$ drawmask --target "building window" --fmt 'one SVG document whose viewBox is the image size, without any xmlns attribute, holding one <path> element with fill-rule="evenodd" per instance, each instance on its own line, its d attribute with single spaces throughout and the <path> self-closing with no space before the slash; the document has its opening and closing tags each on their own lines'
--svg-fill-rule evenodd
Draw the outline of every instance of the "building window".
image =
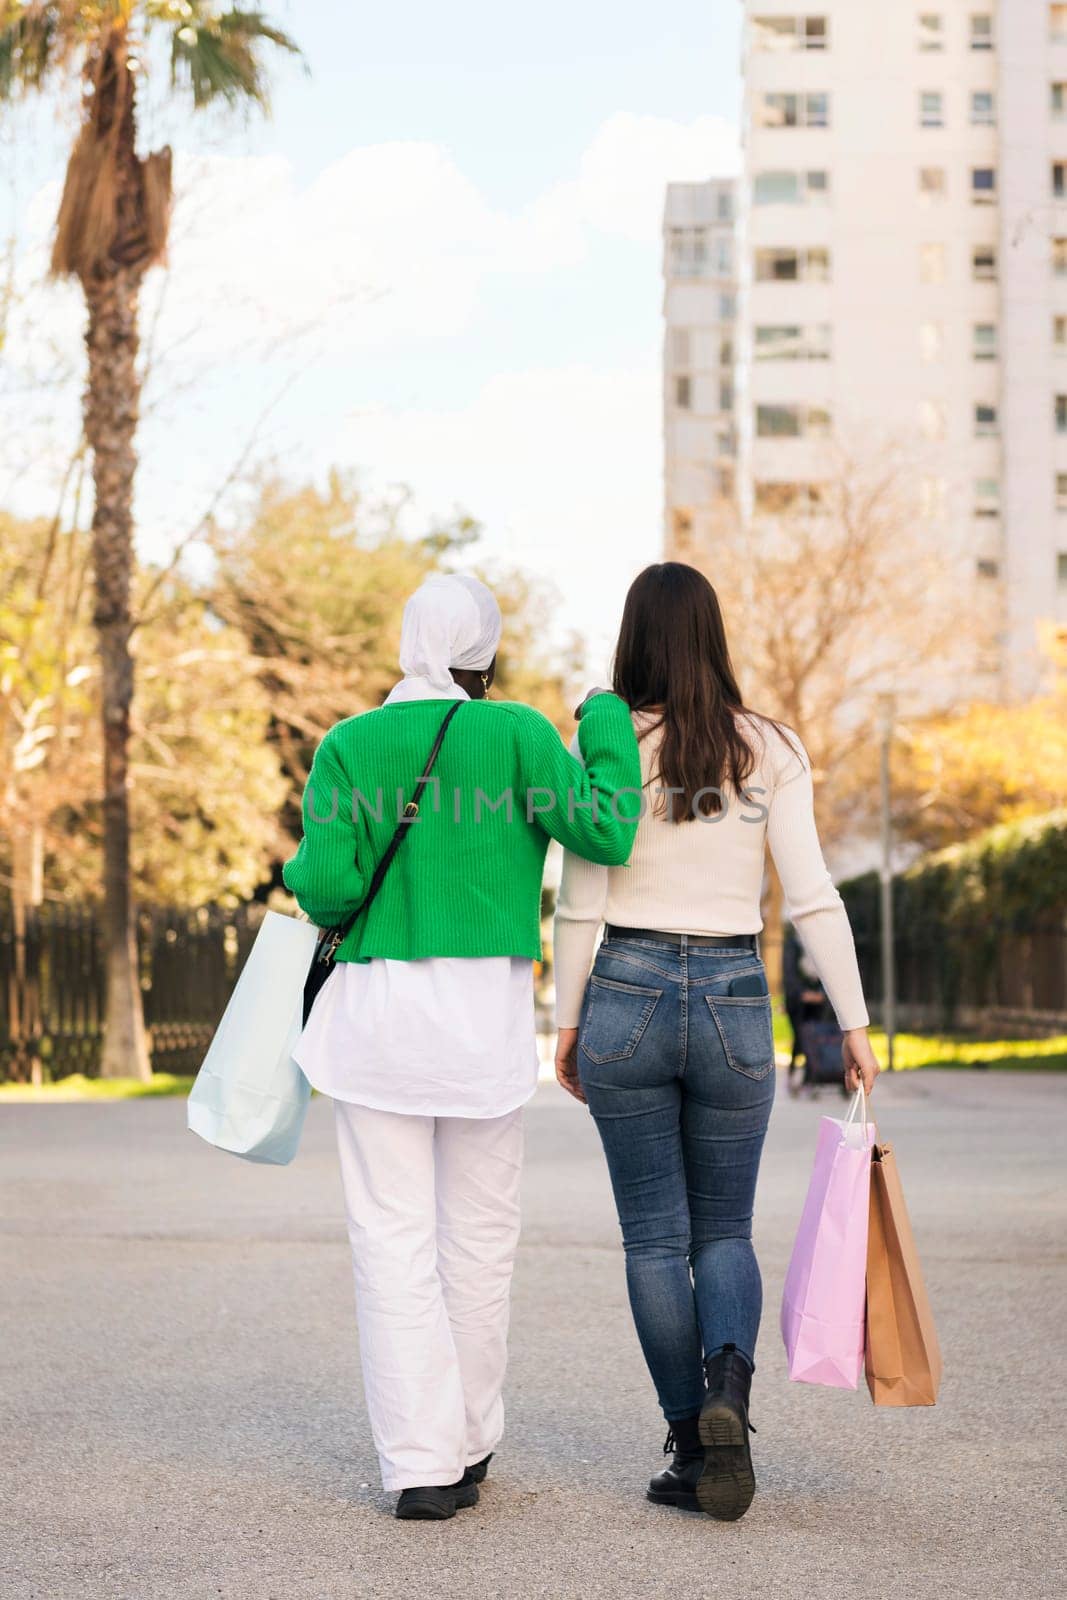
<svg viewBox="0 0 1067 1600">
<path fill-rule="evenodd" d="M 827 282 L 830 277 L 830 260 L 829 251 L 819 246 L 805 250 L 790 248 L 764 248 L 755 250 L 754 267 L 756 281 L 794 281 Z"/>
<path fill-rule="evenodd" d="M 784 93 L 773 92 L 764 94 L 756 101 L 755 118 L 757 126 L 768 128 L 795 127 L 829 127 L 829 96 L 824 93 Z"/>
<path fill-rule="evenodd" d="M 919 489 L 919 503 L 921 516 L 927 521 L 944 519 L 947 503 L 947 484 L 944 478 L 924 475 L 920 480 Z"/>
<path fill-rule="evenodd" d="M 1052 252 L 1053 272 L 1058 277 L 1067 276 L 1067 238 L 1057 237 L 1052 240 Z"/>
<path fill-rule="evenodd" d="M 689 544 L 692 537 L 693 527 L 693 516 L 690 510 L 682 508 L 674 508 L 671 513 L 671 525 L 672 539 L 676 548 L 682 548 Z"/>
<path fill-rule="evenodd" d="M 760 513 L 774 515 L 794 511 L 798 512 L 817 513 L 823 506 L 824 485 L 816 481 L 803 481 L 757 480 L 754 485 L 755 510 Z"/>
<path fill-rule="evenodd" d="M 1067 511 L 1067 472 L 1058 472 L 1055 477 L 1056 499 L 1056 509 L 1062 511 Z"/>
<path fill-rule="evenodd" d="M 725 378 L 720 381 L 719 392 L 719 409 L 723 412 L 732 411 L 734 399 L 732 382 Z"/>
<path fill-rule="evenodd" d="M 756 436 L 770 438 L 803 437 L 825 437 L 830 431 L 830 413 L 822 408 L 797 404 L 781 405 L 759 404 L 756 409 Z"/>
<path fill-rule="evenodd" d="M 690 375 L 677 375 L 674 380 L 674 405 L 681 410 L 691 410 L 692 394 L 692 387 Z"/>
<path fill-rule="evenodd" d="M 1053 198 L 1060 200 L 1067 198 L 1067 163 L 1055 161 L 1052 165 L 1051 174 L 1051 186 Z"/>
<path fill-rule="evenodd" d="M 1053 119 L 1062 120 L 1067 112 L 1067 83 L 1061 81 L 1052 83 L 1050 87 L 1050 109 Z"/>
<path fill-rule="evenodd" d="M 946 175 L 944 167 L 921 167 L 918 175 L 920 202 L 928 205 L 943 200 L 946 195 Z"/>
<path fill-rule="evenodd" d="M 718 276 L 729 277 L 732 272 L 733 261 L 732 250 L 732 242 L 729 236 L 720 235 L 713 240 L 713 251 L 714 255 L 713 268 L 714 274 Z"/>
<path fill-rule="evenodd" d="M 944 339 L 944 332 L 943 327 L 940 323 L 932 322 L 922 322 L 919 331 L 920 354 L 923 361 L 929 363 L 937 361 L 942 355 Z"/>
<path fill-rule="evenodd" d="M 669 231 L 669 250 L 671 275 L 682 278 L 699 278 L 708 276 L 708 234 L 706 228 L 694 227 L 672 227 Z"/>
<path fill-rule="evenodd" d="M 1055 397 L 1055 424 L 1057 433 L 1067 434 L 1067 395 L 1060 394 Z"/>
<path fill-rule="evenodd" d="M 940 128 L 944 126 L 943 95 L 938 91 L 921 91 L 919 99 L 920 125 L 925 128 Z"/>
<path fill-rule="evenodd" d="M 944 438 L 946 422 L 944 405 L 940 402 L 925 398 L 919 404 L 919 424 L 924 437 L 930 440 L 939 440 Z"/>
<path fill-rule="evenodd" d="M 716 201 L 716 217 L 721 222 L 730 222 L 733 217 L 733 198 L 732 191 L 728 188 L 722 188 L 717 192 Z"/>
<path fill-rule="evenodd" d="M 996 196 L 996 176 L 995 169 L 984 167 L 971 169 L 971 190 L 973 204 L 990 204 L 995 202 Z"/>
<path fill-rule="evenodd" d="M 979 558 L 976 562 L 977 575 L 981 578 L 988 579 L 994 579 L 998 577 L 999 571 L 999 564 L 995 558 Z"/>
<path fill-rule="evenodd" d="M 720 340 L 719 353 L 719 365 L 726 367 L 731 367 L 733 363 L 733 344 L 731 336 L 725 336 Z"/>
<path fill-rule="evenodd" d="M 1049 21 L 1050 35 L 1053 40 L 1060 41 L 1067 39 L 1067 3 L 1052 3 L 1049 7 Z"/>
<path fill-rule="evenodd" d="M 945 281 L 946 265 L 946 251 L 944 243 L 925 243 L 920 245 L 920 281 L 925 284 L 940 284 Z"/>
<path fill-rule="evenodd" d="M 671 332 L 669 344 L 671 368 L 677 369 L 687 369 L 691 364 L 690 356 L 691 346 L 690 332 L 688 329 L 674 328 Z"/>
<path fill-rule="evenodd" d="M 991 13 L 971 14 L 970 21 L 970 46 L 972 50 L 979 50 L 988 51 L 994 48 L 993 17 Z"/>
<path fill-rule="evenodd" d="M 996 325 L 988 323 L 974 323 L 973 328 L 973 358 L 978 361 L 996 360 L 997 351 Z"/>
<path fill-rule="evenodd" d="M 784 360 L 825 360 L 831 357 L 831 328 L 829 324 L 817 324 L 808 328 L 798 325 L 758 325 L 754 331 L 754 360 L 759 361 Z"/>
<path fill-rule="evenodd" d="M 753 186 L 753 201 L 754 205 L 819 203 L 827 201 L 829 190 L 829 174 L 823 170 L 805 171 L 770 171 L 757 174 Z"/>
<path fill-rule="evenodd" d="M 998 431 L 997 410 L 995 406 L 987 403 L 976 403 L 974 407 L 974 431 L 976 436 L 991 436 L 996 435 Z"/>
<path fill-rule="evenodd" d="M 736 296 L 729 292 L 722 292 L 719 297 L 719 320 L 725 322 L 733 321 L 736 316 Z"/>
<path fill-rule="evenodd" d="M 977 126 L 988 126 L 995 125 L 996 120 L 995 109 L 995 97 L 992 91 L 978 90 L 971 93 L 971 109 L 970 116 L 971 124 Z"/>
<path fill-rule="evenodd" d="M 1067 353 L 1067 316 L 1061 315 L 1054 315 L 1052 326 L 1052 339 L 1054 348 L 1057 354 Z"/>
<path fill-rule="evenodd" d="M 1057 584 L 1060 589 L 1067 590 L 1067 551 L 1061 551 L 1057 553 Z"/>
<path fill-rule="evenodd" d="M 794 16 L 763 16 L 753 18 L 753 41 L 756 49 L 767 51 L 824 50 L 828 47 L 829 31 L 828 20 L 825 16 L 813 15 Z"/>
<path fill-rule="evenodd" d="M 918 47 L 921 52 L 938 51 L 944 49 L 944 40 L 943 15 L 936 13 L 921 13 L 918 18 Z"/>
<path fill-rule="evenodd" d="M 980 518 L 996 517 L 999 513 L 999 481 L 991 478 L 979 478 L 974 481 L 974 516 Z"/>
<path fill-rule="evenodd" d="M 975 245 L 972 251 L 972 270 L 974 279 L 978 281 L 995 281 L 997 276 L 996 255 L 995 246 Z"/>
</svg>

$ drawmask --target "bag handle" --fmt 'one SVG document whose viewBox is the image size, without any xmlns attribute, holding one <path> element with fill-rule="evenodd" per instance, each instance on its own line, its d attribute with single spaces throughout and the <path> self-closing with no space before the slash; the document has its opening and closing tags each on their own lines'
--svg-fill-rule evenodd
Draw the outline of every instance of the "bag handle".
<svg viewBox="0 0 1067 1600">
<path fill-rule="evenodd" d="M 314 958 L 315 963 L 333 963 L 337 950 L 348 936 L 360 915 L 369 910 L 380 890 L 388 870 L 411 826 L 418 818 L 419 804 L 429 781 L 449 725 L 463 703 L 458 699 L 448 710 L 439 728 L 411 800 L 405 805 L 403 813 L 386 849 L 373 874 L 366 894 L 359 904 L 340 925 L 325 931 Z"/>
<path fill-rule="evenodd" d="M 862 1110 L 862 1124 L 865 1134 L 868 1124 L 867 1097 L 861 1080 L 852 1098 L 845 1120 L 846 1126 L 854 1120 L 858 1109 Z"/>
</svg>

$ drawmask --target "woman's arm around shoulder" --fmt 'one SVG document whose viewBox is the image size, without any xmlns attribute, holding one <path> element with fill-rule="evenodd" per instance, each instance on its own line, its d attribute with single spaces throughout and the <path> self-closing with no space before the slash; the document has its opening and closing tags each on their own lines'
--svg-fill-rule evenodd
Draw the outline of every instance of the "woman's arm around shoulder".
<svg viewBox="0 0 1067 1600">
<path fill-rule="evenodd" d="M 579 729 L 580 761 L 568 751 L 555 727 L 539 712 L 524 706 L 519 722 L 520 763 L 527 817 L 567 848 L 590 860 L 609 865 L 622 865 L 629 859 L 642 802 L 640 757 L 629 708 L 619 697 L 604 691 L 583 704 Z"/>
</svg>

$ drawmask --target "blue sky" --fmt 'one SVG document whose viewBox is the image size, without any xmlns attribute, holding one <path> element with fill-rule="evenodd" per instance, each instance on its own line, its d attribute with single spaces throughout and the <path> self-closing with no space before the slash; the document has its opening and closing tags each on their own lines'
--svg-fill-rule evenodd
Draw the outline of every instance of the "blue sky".
<svg viewBox="0 0 1067 1600">
<path fill-rule="evenodd" d="M 176 144 L 180 193 L 169 283 L 158 273 L 147 294 L 146 318 L 163 296 L 159 325 L 168 356 L 144 426 L 137 514 L 145 553 L 158 554 L 197 517 L 254 429 L 254 452 L 294 476 L 321 474 L 333 463 L 358 471 L 371 489 L 406 483 L 414 494 L 409 525 L 460 505 L 486 523 L 484 558 L 523 563 L 561 591 L 560 622 L 586 634 L 598 669 L 631 573 L 660 552 L 659 220 L 664 182 L 727 170 L 736 157 L 740 4 L 733 0 L 651 6 L 631 0 L 544 1 L 534 10 L 477 2 L 446 8 L 416 0 L 395 9 L 309 0 L 267 7 L 303 44 L 311 75 L 287 63 L 277 75 L 273 120 L 225 125 L 216 119 L 147 118 L 151 134 Z M 52 118 L 24 114 L 7 122 L 19 155 L 14 191 L 0 183 L 0 227 L 15 226 L 27 284 L 48 236 L 67 131 Z M 27 510 L 44 503 L 76 414 L 77 382 L 40 419 L 49 438 L 13 476 L 0 458 L 0 498 Z M 76 366 L 81 314 L 73 294 L 35 289 L 21 340 L 9 341 L 7 360 L 40 367 L 42 328 Z"/>
</svg>

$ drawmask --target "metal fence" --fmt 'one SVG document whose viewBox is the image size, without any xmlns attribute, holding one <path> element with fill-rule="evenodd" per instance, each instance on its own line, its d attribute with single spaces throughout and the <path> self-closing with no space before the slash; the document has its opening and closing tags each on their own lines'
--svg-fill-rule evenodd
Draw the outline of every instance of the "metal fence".
<svg viewBox="0 0 1067 1600">
<path fill-rule="evenodd" d="M 897 929 L 894 945 L 899 1026 L 921 1030 L 972 1029 L 990 1036 L 1003 1029 L 1020 1036 L 1067 1032 L 1067 917 L 1059 913 L 1027 925 L 986 921 L 945 937 L 942 931 L 906 926 Z M 884 995 L 879 927 L 854 918 L 854 930 L 865 992 L 877 1011 Z"/>
<path fill-rule="evenodd" d="M 28 909 L 23 936 L 18 938 L 10 901 L 0 903 L 0 1079 L 28 1080 L 37 1074 L 51 1080 L 77 1073 L 93 1076 L 99 1072 L 106 995 L 105 972 L 99 907 L 81 904 L 51 903 Z M 265 912 L 261 905 L 228 909 L 209 907 L 196 909 L 142 908 L 137 915 L 137 950 L 146 1025 L 155 1072 L 192 1073 L 197 1069 Z"/>
</svg>

